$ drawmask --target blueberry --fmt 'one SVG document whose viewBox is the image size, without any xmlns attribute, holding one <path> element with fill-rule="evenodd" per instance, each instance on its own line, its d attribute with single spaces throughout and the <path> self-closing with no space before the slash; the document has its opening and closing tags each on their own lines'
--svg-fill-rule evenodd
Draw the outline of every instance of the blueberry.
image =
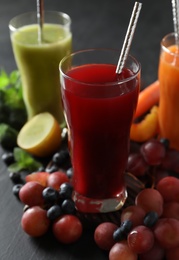
<svg viewBox="0 0 179 260">
<path fill-rule="evenodd" d="M 116 229 L 113 234 L 113 239 L 117 242 L 121 241 L 126 239 L 126 235 L 121 228 L 122 227 L 120 227 Z"/>
<path fill-rule="evenodd" d="M 27 211 L 30 207 L 29 205 L 25 205 L 23 209 L 23 212 Z"/>
<path fill-rule="evenodd" d="M 60 206 L 58 205 L 54 205 L 50 207 L 47 211 L 47 216 L 51 221 L 52 219 L 52 221 L 56 219 L 60 216 L 62 215 L 62 210 Z"/>
<path fill-rule="evenodd" d="M 44 199 L 47 203 L 53 203 L 57 201 L 59 197 L 58 191 L 51 187 L 48 187 L 43 190 L 42 195 Z"/>
<path fill-rule="evenodd" d="M 21 176 L 19 172 L 10 172 L 9 174 L 9 178 L 15 183 L 19 183 L 22 182 Z"/>
<path fill-rule="evenodd" d="M 127 220 L 123 222 L 120 227 L 115 230 L 113 234 L 113 238 L 117 243 L 117 241 L 121 241 L 127 238 L 128 233 L 131 231 L 133 225 L 132 222 L 133 221 Z"/>
<path fill-rule="evenodd" d="M 14 185 L 12 190 L 14 195 L 19 199 L 19 194 L 20 190 L 23 186 L 23 184 L 17 184 L 15 185 Z"/>
<path fill-rule="evenodd" d="M 65 199 L 70 199 L 72 197 L 73 187 L 70 183 L 64 183 L 62 184 L 61 184 L 59 192 L 60 198 Z"/>
<path fill-rule="evenodd" d="M 38 169 L 38 172 L 44 172 L 45 171 L 45 167 L 44 166 L 40 166 Z"/>
<path fill-rule="evenodd" d="M 63 150 L 59 151 L 60 152 L 54 154 L 52 158 L 52 161 L 57 165 L 60 167 L 66 163 L 69 159 L 70 158 L 68 150 Z"/>
<path fill-rule="evenodd" d="M 154 226 L 158 220 L 159 217 L 157 213 L 153 211 L 149 212 L 148 212 L 144 218 L 144 225 L 150 228 Z"/>
<path fill-rule="evenodd" d="M 49 173 L 51 173 L 55 172 L 59 170 L 59 167 L 57 165 L 53 164 L 51 167 L 47 168 L 46 169 L 45 171 Z"/>
<path fill-rule="evenodd" d="M 123 233 L 127 234 L 131 231 L 133 224 L 131 220 L 126 220 L 123 222 L 122 223 L 120 227 Z"/>
<path fill-rule="evenodd" d="M 14 162 L 14 156 L 12 152 L 7 152 L 9 153 L 5 153 L 2 155 L 2 159 L 7 166 L 8 166 Z"/>
<path fill-rule="evenodd" d="M 61 207 L 64 214 L 74 214 L 76 212 L 75 205 L 74 201 L 71 199 L 66 199 L 62 202 Z"/>
<path fill-rule="evenodd" d="M 71 179 L 73 175 L 73 168 L 69 168 L 66 172 L 67 175 L 69 179 Z"/>
<path fill-rule="evenodd" d="M 170 145 L 170 143 L 169 139 L 165 138 L 161 138 L 160 140 L 160 144 L 161 142 L 167 150 L 168 149 Z"/>
</svg>

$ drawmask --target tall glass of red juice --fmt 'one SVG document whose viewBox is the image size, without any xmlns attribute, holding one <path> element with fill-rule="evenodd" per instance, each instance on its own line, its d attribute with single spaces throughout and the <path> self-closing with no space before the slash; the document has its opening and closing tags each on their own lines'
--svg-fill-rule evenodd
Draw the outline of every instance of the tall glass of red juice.
<svg viewBox="0 0 179 260">
<path fill-rule="evenodd" d="M 129 138 L 130 128 L 137 103 L 140 81 L 140 65 L 133 57 L 129 56 L 121 74 L 117 75 L 115 71 L 120 51 L 107 49 L 91 49 L 77 52 L 65 57 L 60 64 L 61 90 L 65 116 L 68 125 L 70 149 L 73 168 L 73 176 L 74 194 L 73 198 L 79 211 L 88 213 L 91 212 L 108 212 L 115 211 L 122 207 L 126 199 L 127 195 L 125 184 L 125 172 L 129 148 Z"/>
</svg>

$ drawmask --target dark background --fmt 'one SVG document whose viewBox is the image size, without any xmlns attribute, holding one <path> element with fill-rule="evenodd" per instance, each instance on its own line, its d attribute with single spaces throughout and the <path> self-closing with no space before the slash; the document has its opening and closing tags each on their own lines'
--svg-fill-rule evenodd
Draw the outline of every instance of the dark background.
<svg viewBox="0 0 179 260">
<path fill-rule="evenodd" d="M 91 234 L 86 233 L 79 242 L 69 246 L 61 246 L 53 237 L 47 236 L 42 239 L 33 239 L 27 236 L 21 229 L 20 222 L 23 206 L 12 194 L 12 184 L 8 177 L 8 173 L 4 164 L 0 161 L 0 260 L 55 260 L 59 259 L 68 260 L 97 259 L 99 260 L 108 259 L 108 255 L 101 251 L 95 245 Z M 67 13 L 72 17 L 73 49 L 74 51 L 82 49 L 97 47 L 117 48 L 121 49 L 134 3 L 132 0 L 52 0 L 45 0 L 45 9 L 62 11 Z M 160 42 L 163 36 L 173 31 L 171 0 L 144 0 L 143 5 L 138 24 L 134 37 L 130 53 L 136 57 L 140 62 L 142 67 L 142 86 L 143 88 L 157 79 L 158 60 L 160 49 Z M 14 60 L 9 37 L 8 23 L 11 18 L 21 13 L 36 10 L 36 0 L 0 0 L 0 67 L 9 72 L 17 68 Z M 0 154 L 3 152 L 0 147 Z"/>
<path fill-rule="evenodd" d="M 68 13 L 72 19 L 73 45 L 74 50 L 97 47 L 117 48 L 121 49 L 122 45 L 128 25 L 134 2 L 133 0 L 89 0 L 44 0 L 45 9 L 62 11 Z M 148 84 L 157 78 L 158 56 L 159 56 L 160 42 L 163 36 L 173 30 L 172 12 L 170 0 L 142 0 L 143 4 L 136 31 L 134 37 L 131 49 L 131 54 L 135 56 L 141 62 L 142 68 L 142 78 L 145 83 Z M 11 18 L 21 13 L 33 10 L 36 10 L 36 0 L 0 0 L 0 67 L 2 67 L 9 71 L 13 70 L 16 66 L 13 57 L 9 36 L 8 23 Z"/>
</svg>

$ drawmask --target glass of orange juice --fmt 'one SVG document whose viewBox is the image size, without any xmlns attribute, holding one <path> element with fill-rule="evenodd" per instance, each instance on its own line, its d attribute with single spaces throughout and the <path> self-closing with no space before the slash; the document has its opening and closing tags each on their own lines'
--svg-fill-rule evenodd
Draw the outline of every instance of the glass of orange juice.
<svg viewBox="0 0 179 260">
<path fill-rule="evenodd" d="M 179 47 L 176 43 L 176 37 L 175 33 L 170 33 L 163 38 L 161 42 L 161 49 L 159 65 L 159 73 L 158 71 L 160 86 L 160 92 L 159 113 L 159 118 L 160 136 L 169 139 L 171 147 L 179 150 Z"/>
</svg>

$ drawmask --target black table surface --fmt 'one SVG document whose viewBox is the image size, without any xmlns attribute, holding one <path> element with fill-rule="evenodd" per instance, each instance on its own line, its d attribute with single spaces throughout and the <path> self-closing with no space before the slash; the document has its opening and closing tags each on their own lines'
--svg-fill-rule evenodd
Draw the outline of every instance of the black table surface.
<svg viewBox="0 0 179 260">
<path fill-rule="evenodd" d="M 23 205 L 12 195 L 12 183 L 9 178 L 9 174 L 3 162 L 0 159 L 0 260 L 49 260 L 66 259 L 70 260 L 95 259 L 101 260 L 108 259 L 108 255 L 99 249 L 94 243 L 92 233 L 86 232 L 78 242 L 72 245 L 65 246 L 58 243 L 51 235 L 36 239 L 30 237 L 23 232 L 21 228 L 20 221 L 22 215 Z M 71 16 L 72 20 L 73 46 L 73 51 L 89 48 L 113 48 L 121 49 L 134 3 L 134 1 L 128 0 L 63 0 L 59 1 L 55 0 L 44 0 L 45 10 L 54 10 L 66 12 Z M 160 42 L 163 36 L 173 31 L 171 0 L 144 0 L 143 5 L 131 48 L 130 53 L 140 61 L 142 69 L 142 88 L 153 82 L 157 77 L 158 60 L 160 49 Z M 36 10 L 36 1 L 28 0 L 0 0 L 0 68 L 10 72 L 16 68 L 16 66 L 13 55 L 9 36 L 8 23 L 11 18 L 21 13 Z M 3 152 L 0 147 L 0 156 Z"/>
</svg>

